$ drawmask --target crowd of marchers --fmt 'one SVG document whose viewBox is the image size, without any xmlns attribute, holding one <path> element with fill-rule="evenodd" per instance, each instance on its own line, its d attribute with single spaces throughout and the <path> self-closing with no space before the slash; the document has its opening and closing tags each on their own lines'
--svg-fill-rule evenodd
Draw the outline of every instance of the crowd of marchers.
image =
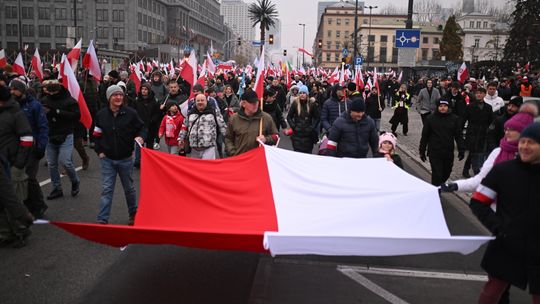
<svg viewBox="0 0 540 304">
<path fill-rule="evenodd" d="M 60 174 L 67 175 L 71 185 L 70 195 L 76 197 L 83 188 L 73 160 L 73 149 L 81 159 L 83 171 L 91 165 L 88 153 L 92 148 L 100 160 L 102 191 L 96 210 L 96 222 L 108 225 L 116 178 L 120 177 L 128 208 L 127 224 L 133 225 L 137 214 L 136 191 L 132 180 L 133 169 L 141 167 L 141 148 L 158 149 L 164 144 L 168 153 L 209 160 L 239 155 L 262 144 L 277 145 L 281 136 L 290 136 L 294 151 L 349 158 L 383 157 L 401 167 L 402 161 L 396 150 L 399 136 L 407 136 L 410 115 L 419 115 L 424 125 L 418 145 L 421 161 L 430 161 L 431 182 L 445 192 L 459 191 L 474 192 L 471 202 L 471 209 L 498 238 L 488 246 L 483 264 L 490 276 L 481 296 L 481 303 L 494 303 L 507 297 L 509 284 L 523 288 L 528 286 L 537 304 L 540 291 L 540 273 L 536 271 L 540 264 L 540 228 L 535 220 L 540 214 L 540 193 L 537 186 L 540 181 L 540 125 L 538 121 L 540 86 L 534 74 L 489 81 L 470 79 L 464 84 L 449 78 L 441 79 L 425 77 L 401 83 L 391 75 L 375 75 L 375 83 L 371 85 L 371 73 L 340 82 L 318 74 L 286 76 L 266 75 L 262 97 L 254 91 L 255 80 L 239 70 L 223 71 L 192 86 L 176 73 L 166 74 L 158 69 L 145 74 L 142 85 L 135 83 L 126 70 L 112 70 L 98 83 L 84 69 L 78 72 L 79 84 L 92 119 L 92 126 L 87 129 L 81 123 L 81 106 L 59 79 L 57 69 L 45 69 L 42 81 L 33 73 L 21 76 L 13 72 L 8 64 L 0 74 L 0 159 L 2 166 L 0 188 L 0 243 L 23 245 L 33 220 L 43 216 L 48 207 L 45 201 L 65 196 Z M 40 162 L 45 156 L 53 190 L 45 197 L 36 178 Z M 463 180 L 449 181 L 456 151 L 459 161 L 464 161 Z M 381 130 L 381 113 L 386 109 L 392 113 L 390 130 Z"/>
</svg>

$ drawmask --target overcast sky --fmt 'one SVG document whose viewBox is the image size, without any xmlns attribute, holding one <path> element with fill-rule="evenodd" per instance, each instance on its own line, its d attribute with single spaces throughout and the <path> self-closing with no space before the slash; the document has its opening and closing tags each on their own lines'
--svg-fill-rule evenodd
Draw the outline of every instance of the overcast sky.
<svg viewBox="0 0 540 304">
<path fill-rule="evenodd" d="M 291 50 L 302 46 L 302 26 L 298 25 L 300 23 L 306 23 L 306 30 L 305 45 L 307 50 L 311 51 L 317 28 L 317 8 L 318 0 L 271 0 L 277 7 L 282 28 L 282 48 Z M 408 4 L 408 0 L 365 0 L 365 5 L 375 5 L 381 8 L 386 7 L 390 2 L 396 6 L 406 8 Z M 443 3 L 448 7 L 453 7 L 458 4 L 462 4 L 462 0 L 444 0 Z M 507 0 L 490 0 L 490 2 L 494 2 L 501 6 Z M 243 0 L 249 4 L 257 1 L 255 0 Z M 373 14 L 379 13 L 380 9 L 373 9 Z M 256 39 L 259 39 L 259 34 L 257 30 Z M 350 1 L 354 4 L 354 0 Z"/>
</svg>

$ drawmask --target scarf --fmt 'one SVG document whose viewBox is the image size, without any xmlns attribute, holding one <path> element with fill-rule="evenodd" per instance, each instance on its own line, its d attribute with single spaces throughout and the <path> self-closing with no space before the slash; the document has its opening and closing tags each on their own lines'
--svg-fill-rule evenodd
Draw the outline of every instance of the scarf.
<svg viewBox="0 0 540 304">
<path fill-rule="evenodd" d="M 505 161 L 514 159 L 516 156 L 517 151 L 518 153 L 518 141 L 509 142 L 503 137 L 500 142 L 500 146 L 501 150 L 494 162 L 494 165 Z"/>
</svg>

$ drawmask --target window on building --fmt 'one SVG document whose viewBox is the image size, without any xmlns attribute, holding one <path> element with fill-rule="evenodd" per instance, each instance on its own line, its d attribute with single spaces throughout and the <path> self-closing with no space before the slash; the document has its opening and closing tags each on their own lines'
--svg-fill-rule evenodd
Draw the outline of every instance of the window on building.
<svg viewBox="0 0 540 304">
<path fill-rule="evenodd" d="M 99 21 L 108 21 L 108 10 L 106 9 L 99 9 L 97 10 L 96 11 L 96 20 Z"/>
<path fill-rule="evenodd" d="M 326 43 L 327 45 L 327 49 L 330 49 L 331 47 L 331 41 L 327 41 Z"/>
<path fill-rule="evenodd" d="M 33 25 L 29 25 L 26 24 L 22 25 L 22 36 L 25 37 L 34 37 L 34 27 Z"/>
<path fill-rule="evenodd" d="M 328 24 L 331 25 L 333 20 L 331 19 L 333 18 L 328 18 L 327 21 Z"/>
<path fill-rule="evenodd" d="M 480 44 L 480 39 L 478 38 L 476 38 L 474 42 L 474 47 L 478 48 Z"/>
<path fill-rule="evenodd" d="M 470 21 L 469 27 L 472 28 L 474 28 L 474 21 Z"/>
<path fill-rule="evenodd" d="M 333 61 L 337 62 L 340 61 L 340 54 L 339 53 L 335 53 L 335 60 Z"/>
<path fill-rule="evenodd" d="M 385 47 L 381 47 L 380 49 L 379 56 L 380 62 L 383 63 L 387 62 L 387 48 Z"/>
<path fill-rule="evenodd" d="M 55 19 L 58 20 L 66 20 L 67 18 L 67 9 L 63 8 L 56 8 L 55 11 Z"/>
<path fill-rule="evenodd" d="M 143 39 L 142 30 L 138 30 L 138 40 L 141 41 L 143 40 L 142 37 Z"/>
<path fill-rule="evenodd" d="M 345 25 L 349 25 L 350 21 L 347 17 L 345 20 L 344 18 L 344 21 Z"/>
<path fill-rule="evenodd" d="M 55 26 L 55 37 L 58 38 L 67 38 L 67 26 Z"/>
<path fill-rule="evenodd" d="M 440 53 L 439 49 L 432 49 L 432 59 L 435 60 L 440 60 L 440 58 L 441 60 Z"/>
<path fill-rule="evenodd" d="M 336 25 L 341 25 L 341 19 L 340 18 L 336 18 Z"/>
<path fill-rule="evenodd" d="M 42 7 L 38 8 L 38 19 L 43 20 L 49 20 L 50 18 L 50 9 L 45 7 Z"/>
<path fill-rule="evenodd" d="M 368 47 L 367 50 L 367 59 L 369 62 L 373 62 L 374 60 L 374 47 Z"/>
<path fill-rule="evenodd" d="M 392 50 L 392 63 L 397 63 L 398 61 L 398 48 L 393 47 Z"/>
<path fill-rule="evenodd" d="M 113 4 L 124 4 L 125 2 L 125 0 L 113 0 Z"/>
<path fill-rule="evenodd" d="M 341 43 L 338 41 L 335 42 L 336 50 L 341 50 Z"/>
<path fill-rule="evenodd" d="M 113 21 L 119 22 L 123 22 L 124 20 L 124 11 L 122 10 L 113 10 Z"/>
<path fill-rule="evenodd" d="M 429 49 L 426 48 L 422 48 L 421 51 L 421 59 L 424 60 L 428 60 L 428 53 Z"/>
<path fill-rule="evenodd" d="M 481 28 L 481 21 L 477 21 L 476 24 L 476 28 Z"/>
<path fill-rule="evenodd" d="M 108 3 L 108 0 L 96 0 L 96 4 L 97 3 L 105 4 Z"/>
<path fill-rule="evenodd" d="M 380 41 L 383 42 L 387 42 L 388 40 L 388 36 L 386 35 L 381 35 L 380 37 Z"/>
<path fill-rule="evenodd" d="M 341 35 L 341 31 L 337 30 L 336 32 L 336 36 L 338 39 Z"/>
<path fill-rule="evenodd" d="M 109 36 L 109 28 L 107 27 L 99 27 L 97 31 L 98 37 L 96 38 L 108 38 Z"/>
<path fill-rule="evenodd" d="M 440 41 L 439 37 L 434 37 L 434 44 L 439 44 L 440 42 Z"/>
<path fill-rule="evenodd" d="M 349 31 L 345 31 L 344 34 L 347 39 L 349 36 Z"/>
<path fill-rule="evenodd" d="M 485 21 L 483 23 L 483 28 L 488 28 L 488 23 L 489 22 Z"/>
<path fill-rule="evenodd" d="M 331 37 L 332 36 L 332 32 L 333 31 L 329 30 L 327 32 L 327 37 Z"/>
<path fill-rule="evenodd" d="M 77 20 L 83 20 L 82 9 L 77 9 L 77 16 L 76 14 Z M 71 9 L 71 11 L 72 17 L 75 13 L 75 10 L 73 9 Z"/>
<path fill-rule="evenodd" d="M 5 15 L 6 19 L 17 19 L 18 13 L 17 13 L 18 11 L 16 6 L 5 6 Z"/>
<path fill-rule="evenodd" d="M 367 19 L 363 19 L 362 22 L 362 24 L 368 24 L 368 20 Z"/>
<path fill-rule="evenodd" d="M 22 19 L 34 19 L 34 12 L 33 7 L 22 7 Z"/>
<path fill-rule="evenodd" d="M 18 26 L 15 24 L 6 24 L 6 36 L 18 36 Z"/>
<path fill-rule="evenodd" d="M 39 25 L 38 32 L 40 37 L 51 37 L 51 27 L 48 25 Z"/>
<path fill-rule="evenodd" d="M 478 61 L 478 57 L 479 58 L 476 54 L 475 56 L 472 56 L 472 61 L 473 63 Z"/>
<path fill-rule="evenodd" d="M 125 37 L 125 32 L 124 28 L 114 27 L 113 30 L 113 38 L 120 39 L 124 39 Z"/>
<path fill-rule="evenodd" d="M 142 19 L 142 13 L 138 12 L 137 15 L 138 24 L 142 24 L 143 20 Z"/>
<path fill-rule="evenodd" d="M 429 42 L 429 37 L 423 37 L 422 40 L 423 45 L 424 44 L 428 44 Z"/>
<path fill-rule="evenodd" d="M 144 15 L 143 13 L 143 20 L 142 24 L 145 26 L 149 25 L 148 24 L 148 19 L 147 15 Z"/>
<path fill-rule="evenodd" d="M 141 7 L 142 9 L 142 0 L 138 0 L 138 7 Z"/>
</svg>

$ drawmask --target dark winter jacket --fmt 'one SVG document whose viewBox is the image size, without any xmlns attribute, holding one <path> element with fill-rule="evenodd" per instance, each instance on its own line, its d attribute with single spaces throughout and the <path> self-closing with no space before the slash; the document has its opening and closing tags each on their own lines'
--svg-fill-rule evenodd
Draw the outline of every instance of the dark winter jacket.
<svg viewBox="0 0 540 304">
<path fill-rule="evenodd" d="M 159 128 L 161 121 L 161 117 L 162 115 L 159 104 L 154 97 L 153 91 L 150 91 L 149 95 L 145 99 L 140 92 L 132 107 L 137 111 L 138 115 L 143 122 L 146 129 Z"/>
<path fill-rule="evenodd" d="M 20 108 L 17 102 L 12 99 L 10 99 L 4 106 L 0 107 L 0 151 L 1 157 L 5 157 L 12 165 L 20 169 L 24 168 L 27 162 L 30 151 L 31 152 L 33 140 L 32 135 L 32 130 L 25 114 Z"/>
<path fill-rule="evenodd" d="M 28 95 L 24 95 L 22 99 L 18 101 L 21 108 L 25 114 L 31 127 L 34 141 L 33 149 L 37 150 L 41 153 L 45 152 L 48 141 L 49 132 L 49 128 L 47 118 L 43 106 L 33 97 Z"/>
<path fill-rule="evenodd" d="M 129 107 L 122 106 L 115 117 L 110 108 L 103 108 L 97 113 L 96 117 L 94 133 L 95 143 L 95 151 L 97 154 L 104 153 L 106 157 L 115 160 L 122 160 L 131 156 L 134 149 L 134 139 L 139 136 L 143 137 L 144 131 L 144 124 L 135 110 Z"/>
<path fill-rule="evenodd" d="M 493 114 L 492 107 L 488 104 L 484 102 L 480 103 L 477 101 L 472 101 L 467 107 L 462 123 L 468 122 L 465 140 L 465 145 L 470 152 L 477 153 L 483 153 L 487 152 L 487 142 L 486 144 L 487 131 L 489 126 L 493 120 Z"/>
<path fill-rule="evenodd" d="M 462 120 L 465 115 L 467 105 L 464 98 L 460 92 L 459 92 L 454 96 L 450 90 L 442 99 L 448 101 L 449 103 L 449 108 L 451 109 L 452 113 L 456 115 Z"/>
<path fill-rule="evenodd" d="M 154 94 L 155 99 L 160 103 L 164 101 L 168 93 L 168 91 L 164 84 L 160 81 L 156 82 L 152 81 L 151 84 L 151 90 Z"/>
<path fill-rule="evenodd" d="M 336 119 L 345 113 L 350 109 L 351 101 L 340 101 L 333 88 L 332 89 L 333 91 L 331 97 L 324 102 L 321 113 L 321 121 L 323 129 L 328 131 L 331 127 Z"/>
<path fill-rule="evenodd" d="M 540 183 L 540 165 L 523 163 L 519 158 L 495 165 L 482 181 L 481 185 L 471 199 L 470 207 L 479 220 L 496 236 L 495 240 L 489 242 L 481 264 L 488 274 L 507 282 L 522 289 L 529 287 L 529 292 L 533 294 L 540 294 L 540 220 L 540 192 L 537 187 Z M 494 201 L 489 198 L 496 200 L 497 208 L 495 213 L 489 205 Z"/>
<path fill-rule="evenodd" d="M 495 117 L 493 121 L 489 127 L 487 133 L 487 143 L 488 151 L 492 151 L 495 148 L 499 146 L 501 140 L 504 136 L 504 125 L 506 121 L 510 119 L 514 115 L 510 115 L 505 110 L 505 113 L 501 115 Z"/>
<path fill-rule="evenodd" d="M 287 116 L 287 121 L 292 129 L 293 131 L 291 139 L 294 150 L 309 153 L 311 153 L 314 144 L 318 139 L 318 133 L 316 129 L 319 122 L 320 116 L 318 106 L 314 98 L 309 99 L 302 103 L 297 97 L 291 106 Z M 298 105 L 300 105 L 300 115 L 298 112 Z M 309 114 L 308 111 L 308 103 L 309 105 Z"/>
<path fill-rule="evenodd" d="M 276 98 L 275 102 L 279 105 L 281 109 L 284 109 L 285 107 L 287 98 L 286 97 L 287 95 L 285 89 L 280 85 L 276 86 L 271 86 L 270 88 L 277 92 Z"/>
<path fill-rule="evenodd" d="M 428 116 L 422 130 L 419 150 L 421 155 L 426 155 L 426 147 L 427 149 L 427 155 L 434 158 L 453 159 L 454 155 L 454 142 L 456 142 L 460 152 L 464 152 L 464 147 L 462 137 L 461 125 L 457 116 L 451 113 L 441 113 L 438 111 Z"/>
<path fill-rule="evenodd" d="M 287 124 L 284 117 L 283 118 L 283 113 L 281 108 L 275 101 L 271 103 L 269 103 L 265 102 L 263 106 L 263 111 L 269 114 L 272 118 L 279 132 L 280 127 L 281 128 L 285 129 L 287 128 Z"/>
<path fill-rule="evenodd" d="M 384 99 L 385 98 L 381 97 L 380 103 L 379 102 L 379 98 L 377 94 L 371 94 L 366 100 L 365 106 L 366 108 L 365 113 L 370 117 L 374 119 L 380 119 L 381 117 L 381 111 L 379 110 L 379 103 L 382 110 L 386 109 L 385 108 L 385 104 Z"/>
<path fill-rule="evenodd" d="M 332 142 L 337 144 L 337 151 L 330 150 L 329 154 L 333 156 L 356 158 L 366 158 L 370 147 L 373 152 L 378 150 L 378 134 L 373 119 L 366 115 L 359 121 L 353 121 L 349 112 L 346 112 L 333 123 L 328 136 L 329 144 Z"/>
<path fill-rule="evenodd" d="M 49 141 L 61 143 L 65 140 L 65 136 L 73 133 L 76 125 L 80 119 L 80 112 L 78 103 L 63 86 L 57 94 L 43 96 L 42 103 L 46 110 L 49 109 L 46 115 L 49 125 Z"/>
</svg>

